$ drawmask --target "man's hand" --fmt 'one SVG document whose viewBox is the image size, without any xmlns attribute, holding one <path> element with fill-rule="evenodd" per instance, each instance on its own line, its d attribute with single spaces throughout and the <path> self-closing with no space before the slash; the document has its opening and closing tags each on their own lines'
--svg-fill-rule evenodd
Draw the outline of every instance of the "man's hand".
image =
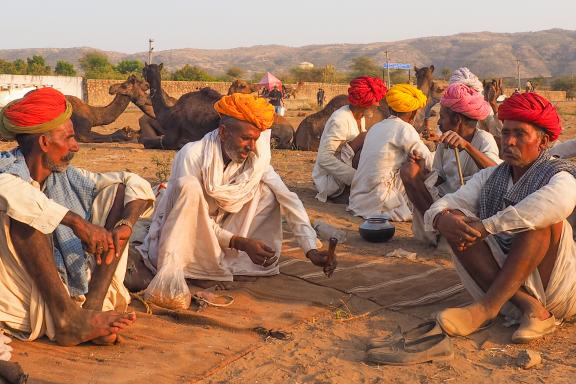
<svg viewBox="0 0 576 384">
<path fill-rule="evenodd" d="M 237 236 L 233 236 L 230 243 L 230 247 L 236 249 L 246 252 L 254 264 L 260 265 L 264 267 L 268 267 L 276 263 L 278 259 L 275 255 L 275 251 L 260 240 L 251 239 Z"/>
<path fill-rule="evenodd" d="M 110 252 L 115 255 L 115 245 L 111 232 L 104 228 L 93 224 L 85 220 L 78 216 L 69 227 L 73 230 L 74 234 L 81 240 L 85 247 L 86 251 L 94 255 L 97 264 L 101 264 L 103 255 L 107 255 Z M 109 260 L 107 256 L 105 260 Z"/>
<path fill-rule="evenodd" d="M 106 257 L 104 261 L 106 265 L 110 265 L 113 261 L 114 257 L 120 257 L 122 252 L 124 248 L 128 242 L 132 233 L 132 229 L 127 225 L 121 225 L 113 230 L 112 233 L 114 248 L 110 250 L 106 253 Z M 97 259 L 97 263 L 100 264 L 100 263 Z"/>
<path fill-rule="evenodd" d="M 456 214 L 450 212 L 441 215 L 437 220 L 436 226 L 440 233 L 446 238 L 449 243 L 455 247 L 458 251 L 462 252 L 481 239 L 483 235 L 481 230 L 477 229 L 478 225 L 464 215 Z"/>
<path fill-rule="evenodd" d="M 306 257 L 315 265 L 323 268 L 324 272 L 329 278 L 337 267 L 336 257 L 335 256 L 332 263 L 329 262 L 329 251 L 319 251 L 316 249 L 312 249 L 306 253 Z"/>
<path fill-rule="evenodd" d="M 470 143 L 460 136 L 460 135 L 453 131 L 444 132 L 440 138 L 439 142 L 447 144 L 451 149 L 456 148 L 460 150 L 466 150 L 470 144 Z"/>
</svg>

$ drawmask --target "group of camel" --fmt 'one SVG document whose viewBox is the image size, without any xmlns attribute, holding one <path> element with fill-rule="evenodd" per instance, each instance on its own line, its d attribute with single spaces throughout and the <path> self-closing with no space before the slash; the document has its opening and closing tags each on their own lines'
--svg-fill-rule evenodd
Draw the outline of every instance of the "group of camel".
<svg viewBox="0 0 576 384">
<path fill-rule="evenodd" d="M 65 96 L 73 107 L 72 119 L 79 142 L 117 142 L 139 140 L 145 148 L 178 150 L 188 142 L 199 140 L 207 133 L 217 128 L 219 123 L 219 116 L 212 106 L 223 96 L 218 92 L 208 87 L 197 91 L 186 93 L 177 99 L 168 95 L 162 88 L 161 76 L 162 64 L 146 64 L 143 70 L 144 81 L 131 74 L 125 82 L 111 85 L 109 93 L 115 97 L 107 106 L 99 107 L 90 106 L 74 96 Z M 275 147 L 282 149 L 294 148 L 302 150 L 316 151 L 326 122 L 334 111 L 348 103 L 347 95 L 337 95 L 321 110 L 306 117 L 295 130 L 286 118 L 276 115 L 272 129 L 272 137 Z M 139 120 L 140 132 L 125 127 L 107 135 L 92 132 L 92 127 L 111 124 L 124 112 L 130 102 L 136 105 L 144 114 Z M 446 84 L 433 79 L 434 65 L 427 67 L 415 68 L 417 85 L 428 97 L 428 103 L 437 103 L 443 92 Z M 366 128 L 389 116 L 389 109 L 383 99 L 380 104 L 366 120 Z M 488 100 L 497 98 L 502 92 L 501 82 L 495 80 L 485 84 L 485 96 Z M 228 94 L 237 92 L 250 93 L 255 92 L 255 87 L 242 80 L 235 80 L 229 88 Z M 418 112 L 414 126 L 420 131 L 423 130 L 424 108 Z"/>
</svg>

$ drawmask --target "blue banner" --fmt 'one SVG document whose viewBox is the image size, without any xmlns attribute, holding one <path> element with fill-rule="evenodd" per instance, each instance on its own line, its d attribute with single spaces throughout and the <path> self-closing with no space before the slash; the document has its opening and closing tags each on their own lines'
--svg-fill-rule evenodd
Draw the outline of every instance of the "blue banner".
<svg viewBox="0 0 576 384">
<path fill-rule="evenodd" d="M 412 64 L 394 63 L 385 63 L 383 66 L 384 69 L 397 69 L 410 70 L 412 66 L 410 65 Z"/>
</svg>

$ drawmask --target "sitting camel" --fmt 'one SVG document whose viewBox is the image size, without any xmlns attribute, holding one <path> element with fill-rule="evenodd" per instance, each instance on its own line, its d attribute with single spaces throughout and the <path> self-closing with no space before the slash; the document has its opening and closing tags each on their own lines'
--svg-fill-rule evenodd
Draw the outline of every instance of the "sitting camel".
<svg viewBox="0 0 576 384">
<path fill-rule="evenodd" d="M 306 117 L 299 125 L 294 138 L 294 145 L 296 149 L 308 151 L 317 151 L 325 124 L 330 117 L 336 110 L 349 103 L 347 95 L 337 95 L 331 100 L 326 105 L 323 109 Z M 374 108 L 372 116 L 365 118 L 366 129 L 386 118 L 390 115 L 385 99 L 382 99 L 380 106 Z"/>
<path fill-rule="evenodd" d="M 144 82 L 131 75 L 125 83 L 111 85 L 109 93 L 115 95 L 112 102 L 105 106 L 101 107 L 91 106 L 74 96 L 66 95 L 66 99 L 70 102 L 73 108 L 73 112 L 71 117 L 74 127 L 76 138 L 79 142 L 93 142 L 97 143 L 130 141 L 134 139 L 134 133 L 131 129 L 126 127 L 108 135 L 96 133 L 91 131 L 92 127 L 111 124 L 123 113 L 132 99 L 131 95 L 135 93 L 133 89 L 141 90 L 144 86 Z M 142 98 L 137 102 L 143 102 Z"/>
<path fill-rule="evenodd" d="M 430 134 L 429 129 L 431 128 L 427 126 L 426 111 L 430 111 L 440 100 L 447 86 L 447 82 L 436 80 L 433 77 L 433 73 L 435 68 L 433 64 L 429 66 L 419 68 L 415 66 L 414 68 L 417 88 L 421 90 L 427 97 L 427 102 L 425 107 L 418 110 L 412 125 L 415 127 L 418 132 L 422 133 L 424 137 L 428 137 Z"/>
<path fill-rule="evenodd" d="M 150 90 L 149 101 L 142 101 L 146 96 L 145 89 L 141 88 L 139 95 L 133 95 L 132 100 L 148 117 L 140 119 L 147 122 L 149 129 L 143 130 L 139 141 L 147 148 L 164 149 L 179 149 L 187 143 L 201 139 L 205 134 L 217 128 L 219 123 L 219 116 L 213 107 L 214 103 L 222 97 L 220 93 L 210 88 L 206 88 L 185 94 L 178 99 L 172 99 L 162 90 L 160 73 L 163 65 L 146 64 L 143 72 L 144 78 L 148 81 Z M 277 117 L 272 128 L 272 137 L 276 140 L 276 148 L 290 148 L 293 129 L 289 122 L 283 118 Z M 252 87 L 237 83 L 232 85 L 229 90 L 241 89 L 245 92 L 251 91 Z M 149 109 L 152 104 L 153 110 Z"/>
<path fill-rule="evenodd" d="M 227 94 L 230 95 L 234 93 L 244 93 L 249 94 L 255 92 L 257 92 L 257 88 L 256 85 L 248 83 L 245 80 L 237 79 L 232 82 L 232 83 L 229 88 Z"/>
</svg>

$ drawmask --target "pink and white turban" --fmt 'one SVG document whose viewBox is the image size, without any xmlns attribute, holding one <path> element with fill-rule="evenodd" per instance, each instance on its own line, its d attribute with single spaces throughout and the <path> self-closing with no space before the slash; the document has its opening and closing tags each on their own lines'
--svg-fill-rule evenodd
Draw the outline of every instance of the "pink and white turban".
<svg viewBox="0 0 576 384">
<path fill-rule="evenodd" d="M 480 93 L 471 87 L 461 83 L 452 83 L 446 90 L 440 102 L 441 105 L 450 109 L 455 112 L 462 114 L 473 120 L 483 120 L 490 114 L 491 108 L 489 104 L 484 99 L 481 93 Z"/>
<path fill-rule="evenodd" d="M 453 72 L 449 80 L 449 84 L 457 83 L 461 83 L 470 87 L 474 89 L 483 95 L 483 85 L 479 78 L 466 67 L 461 67 Z"/>
</svg>

